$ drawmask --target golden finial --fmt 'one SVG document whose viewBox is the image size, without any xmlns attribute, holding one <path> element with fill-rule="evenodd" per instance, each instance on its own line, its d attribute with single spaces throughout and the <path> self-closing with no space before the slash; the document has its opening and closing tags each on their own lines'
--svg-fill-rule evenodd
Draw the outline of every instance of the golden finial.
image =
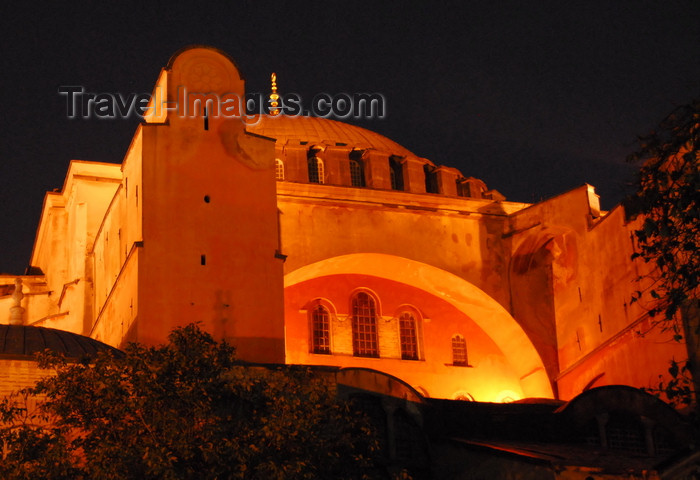
<svg viewBox="0 0 700 480">
<path fill-rule="evenodd" d="M 270 115 L 275 116 L 280 114 L 280 110 L 277 108 L 279 104 L 278 102 L 279 98 L 277 91 L 277 78 L 275 73 L 271 73 L 271 77 L 272 91 L 270 95 Z"/>
</svg>

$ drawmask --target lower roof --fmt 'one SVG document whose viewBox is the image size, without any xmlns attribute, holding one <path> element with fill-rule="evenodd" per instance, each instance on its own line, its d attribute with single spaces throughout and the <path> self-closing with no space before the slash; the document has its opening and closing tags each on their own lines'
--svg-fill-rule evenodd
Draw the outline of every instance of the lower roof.
<svg viewBox="0 0 700 480">
<path fill-rule="evenodd" d="M 62 354 L 66 357 L 75 359 L 87 356 L 92 356 L 102 351 L 109 351 L 120 356 L 122 352 L 108 345 L 94 339 L 70 332 L 45 327 L 18 325 L 0 325 L 0 358 L 16 358 L 33 357 L 38 353 L 48 350 L 54 353 Z"/>
</svg>

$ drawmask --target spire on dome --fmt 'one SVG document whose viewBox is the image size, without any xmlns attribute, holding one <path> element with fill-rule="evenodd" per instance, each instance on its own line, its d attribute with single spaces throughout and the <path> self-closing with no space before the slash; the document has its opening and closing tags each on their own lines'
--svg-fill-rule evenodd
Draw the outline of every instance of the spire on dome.
<svg viewBox="0 0 700 480">
<path fill-rule="evenodd" d="M 275 116 L 280 114 L 280 109 L 278 108 L 279 102 L 278 104 L 279 96 L 277 90 L 277 86 L 276 79 L 277 81 L 276 73 L 273 72 L 271 75 L 271 82 L 272 88 L 271 86 L 272 91 L 270 95 L 270 115 Z"/>
</svg>

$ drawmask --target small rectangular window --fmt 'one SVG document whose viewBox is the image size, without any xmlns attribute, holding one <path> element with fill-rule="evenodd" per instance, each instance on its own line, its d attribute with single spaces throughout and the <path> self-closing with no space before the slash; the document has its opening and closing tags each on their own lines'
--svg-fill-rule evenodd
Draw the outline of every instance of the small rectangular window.
<svg viewBox="0 0 700 480">
<path fill-rule="evenodd" d="M 468 366 L 467 349 L 466 345 L 466 341 L 464 337 L 460 335 L 456 335 L 452 337 L 453 365 L 458 366 Z"/>
</svg>

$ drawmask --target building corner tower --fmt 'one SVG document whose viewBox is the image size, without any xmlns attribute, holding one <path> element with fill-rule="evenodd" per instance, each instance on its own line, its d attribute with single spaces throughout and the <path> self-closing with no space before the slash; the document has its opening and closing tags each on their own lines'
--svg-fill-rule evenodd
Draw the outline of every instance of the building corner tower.
<svg viewBox="0 0 700 480">
<path fill-rule="evenodd" d="M 146 123 L 139 128 L 123 166 L 127 209 L 134 212 L 137 256 L 137 307 L 137 313 L 123 339 L 150 344 L 163 343 L 173 328 L 195 322 L 219 340 L 224 339 L 235 345 L 239 359 L 256 362 L 284 363 L 283 284 L 282 260 L 277 256 L 279 239 L 274 169 L 274 141 L 246 133 L 244 82 L 232 60 L 224 53 L 210 47 L 189 47 L 174 55 L 160 76 L 146 114 Z"/>
</svg>

